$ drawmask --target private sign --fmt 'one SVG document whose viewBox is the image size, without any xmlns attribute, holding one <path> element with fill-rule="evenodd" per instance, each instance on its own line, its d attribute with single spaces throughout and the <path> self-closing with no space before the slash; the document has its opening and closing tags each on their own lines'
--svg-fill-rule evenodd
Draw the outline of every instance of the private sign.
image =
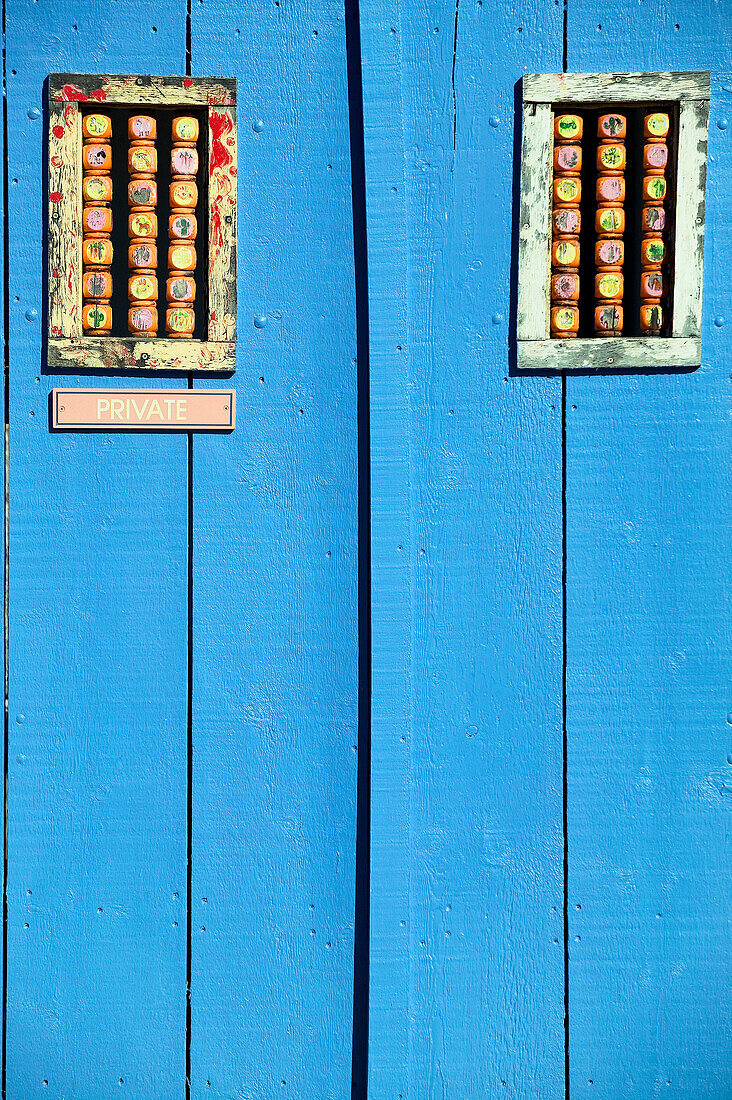
<svg viewBox="0 0 732 1100">
<path fill-rule="evenodd" d="M 232 430 L 235 426 L 235 390 L 136 390 L 54 389 L 52 393 L 52 427 L 58 429 L 151 430 L 175 431 Z"/>
</svg>

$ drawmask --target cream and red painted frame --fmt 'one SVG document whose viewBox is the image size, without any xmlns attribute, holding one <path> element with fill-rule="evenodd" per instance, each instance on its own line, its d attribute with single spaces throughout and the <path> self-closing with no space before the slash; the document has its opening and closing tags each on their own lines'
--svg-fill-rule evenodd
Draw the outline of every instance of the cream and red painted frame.
<svg viewBox="0 0 732 1100">
<path fill-rule="evenodd" d="M 232 79 L 106 75 L 52 74 L 49 78 L 48 253 L 48 365 L 59 370 L 69 369 L 100 370 L 235 371 L 237 196 L 236 80 Z M 81 277 L 82 273 L 81 113 L 78 105 L 88 102 L 111 106 L 140 106 L 208 107 L 208 137 L 206 167 L 208 174 L 208 339 L 204 341 L 154 338 L 89 337 L 82 333 Z"/>
</svg>

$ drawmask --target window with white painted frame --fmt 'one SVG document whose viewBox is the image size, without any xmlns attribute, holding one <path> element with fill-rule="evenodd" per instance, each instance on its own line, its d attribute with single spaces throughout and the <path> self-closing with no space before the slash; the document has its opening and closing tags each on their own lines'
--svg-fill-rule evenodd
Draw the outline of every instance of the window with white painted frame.
<svg viewBox="0 0 732 1100">
<path fill-rule="evenodd" d="M 701 364 L 701 336 L 705 190 L 710 81 L 709 72 L 629 74 L 543 74 L 524 76 L 517 335 L 519 369 L 544 370 L 692 367 Z"/>
</svg>

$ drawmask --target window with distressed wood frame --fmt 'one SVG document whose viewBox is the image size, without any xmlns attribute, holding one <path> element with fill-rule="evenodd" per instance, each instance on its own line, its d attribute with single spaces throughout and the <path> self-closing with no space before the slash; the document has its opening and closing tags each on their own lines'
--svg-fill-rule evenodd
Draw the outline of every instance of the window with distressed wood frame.
<svg viewBox="0 0 732 1100">
<path fill-rule="evenodd" d="M 237 197 L 236 81 L 232 79 L 206 79 L 164 76 L 53 74 L 49 77 L 48 222 L 48 362 L 54 369 L 204 371 L 232 372 L 235 368 Z M 82 330 L 82 148 L 81 105 L 149 109 L 157 107 L 207 108 L 208 134 L 202 165 L 208 179 L 207 340 L 189 340 L 85 335 Z"/>
<path fill-rule="evenodd" d="M 523 77 L 523 123 L 519 241 L 519 276 L 517 318 L 518 369 L 545 370 L 693 367 L 701 364 L 701 338 L 705 194 L 710 81 L 710 72 L 629 73 L 539 74 Z M 621 111 L 622 107 L 651 109 L 658 103 L 672 105 L 677 113 L 676 177 L 671 181 L 675 194 L 674 244 L 670 271 L 673 299 L 668 335 L 562 339 L 550 338 L 550 299 L 551 201 L 554 115 L 559 112 L 605 107 Z"/>
</svg>

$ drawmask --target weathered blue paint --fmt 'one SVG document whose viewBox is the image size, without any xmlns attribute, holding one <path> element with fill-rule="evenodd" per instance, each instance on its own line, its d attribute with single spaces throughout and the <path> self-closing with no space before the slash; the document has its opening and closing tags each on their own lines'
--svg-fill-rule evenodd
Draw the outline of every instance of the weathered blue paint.
<svg viewBox="0 0 732 1100">
<path fill-rule="evenodd" d="M 49 434 L 47 396 L 53 385 L 123 386 L 123 379 L 47 375 L 42 364 L 44 179 L 44 117 L 29 117 L 29 110 L 42 107 L 48 71 L 109 71 L 149 69 L 183 71 L 186 11 L 166 1 L 149 13 L 130 3 L 10 1 L 6 13 L 9 147 L 10 445 L 10 639 L 8 821 L 7 1100 L 125 1096 L 180 1100 L 185 1069 L 186 865 L 186 678 L 187 506 L 185 437 Z"/>
<path fill-rule="evenodd" d="M 561 67 L 561 11 L 552 3 L 522 5 L 517 13 L 489 5 L 422 2 L 396 9 L 362 1 L 369 222 L 374 640 L 372 787 L 372 913 L 371 1098 L 564 1096 L 563 1052 L 561 391 L 559 379 L 511 377 L 508 344 L 514 85 L 525 71 Z"/>
<path fill-rule="evenodd" d="M 194 74 L 221 73 L 238 79 L 239 175 L 239 343 L 237 365 L 237 430 L 231 438 L 200 437 L 193 442 L 193 845 L 192 1096 L 199 1097 L 345 1098 L 350 1092 L 351 1063 L 357 736 L 357 588 L 356 347 L 344 13 L 330 2 L 240 4 L 231 0 L 193 4 L 192 61 Z"/>
<path fill-rule="evenodd" d="M 725 1096 L 729 1091 L 730 997 L 722 967 L 728 936 L 732 702 L 724 694 L 731 637 L 725 587 L 729 523 L 729 149 L 731 21 L 723 3 L 619 0 L 611 10 L 568 0 L 569 69 L 713 69 L 703 367 L 698 372 L 573 377 L 566 382 L 567 758 L 569 1017 L 564 1029 L 562 661 L 563 469 L 561 380 L 513 374 L 510 329 L 515 274 L 516 84 L 524 72 L 562 69 L 563 6 L 555 0 L 524 0 L 514 9 L 472 0 L 361 1 L 371 393 L 373 747 L 370 1018 L 352 1018 L 358 635 L 356 337 L 345 14 L 328 0 L 272 0 L 243 7 L 231 0 L 195 0 L 191 7 L 191 72 L 237 76 L 240 174 L 238 429 L 229 437 L 49 435 L 45 400 L 52 385 L 126 385 L 124 378 L 51 377 L 42 370 L 43 81 L 50 70 L 185 71 L 186 2 L 145 10 L 128 0 L 8 0 L 10 464 L 10 642 L 8 804 L 7 1099 L 184 1098 L 188 1040 L 193 1098 L 365 1098 L 365 1080 L 351 1081 L 352 1027 L 360 1041 L 368 1023 L 370 1100 L 564 1097 L 567 1035 L 571 1097 Z M 187 884 L 191 872 L 191 1018 L 186 1028 Z"/>
<path fill-rule="evenodd" d="M 409 414 L 409 325 L 407 295 L 408 261 L 402 94 L 401 4 L 396 0 L 388 6 L 365 4 L 361 7 L 367 234 L 368 245 L 372 599 L 370 925 L 368 1091 L 369 1096 L 409 1096 L 410 988 L 410 789 L 411 673 L 413 622 L 410 565 L 411 548 Z"/>
<path fill-rule="evenodd" d="M 727 970 L 732 869 L 729 840 L 732 803 L 730 668 L 729 533 L 732 528 L 730 466 L 730 323 L 715 327 L 714 317 L 732 318 L 728 259 L 732 242 L 729 206 L 732 153 L 729 135 L 717 126 L 730 109 L 729 67 L 732 62 L 732 10 L 711 0 L 695 3 L 621 0 L 605 13 L 569 2 L 568 61 L 571 70 L 592 71 L 608 63 L 621 70 L 712 69 L 707 196 L 703 366 L 694 372 L 567 379 L 568 760 L 571 1098 L 724 1097 L 732 1091 L 732 998 Z"/>
</svg>

